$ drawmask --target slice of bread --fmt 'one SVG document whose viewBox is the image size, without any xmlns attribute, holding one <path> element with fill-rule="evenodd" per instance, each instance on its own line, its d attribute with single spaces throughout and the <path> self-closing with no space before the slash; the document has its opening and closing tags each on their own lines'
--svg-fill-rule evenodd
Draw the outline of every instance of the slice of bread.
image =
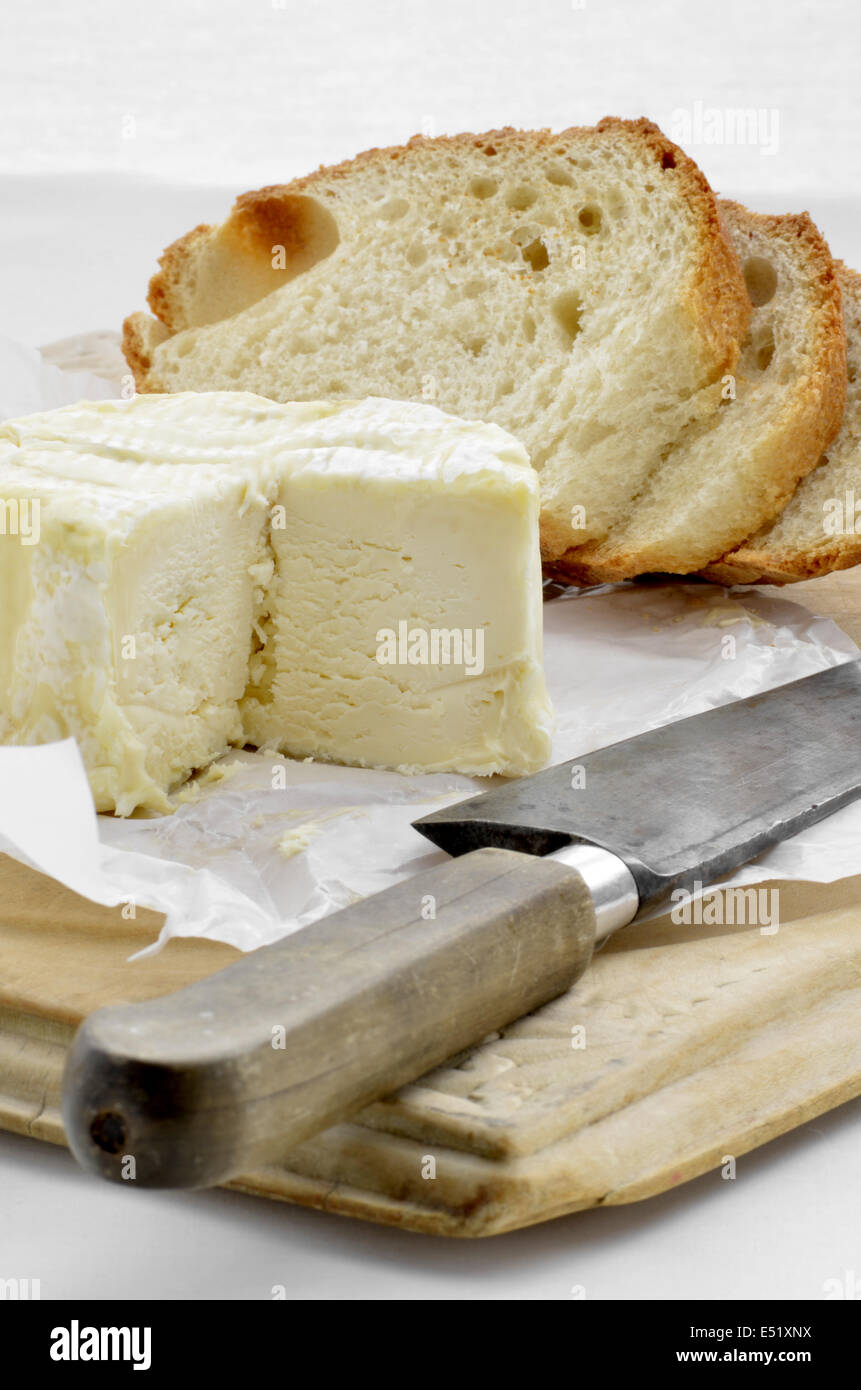
<svg viewBox="0 0 861 1390">
<path fill-rule="evenodd" d="M 759 216 L 734 203 L 720 204 L 743 267 L 752 305 L 750 330 L 720 413 L 693 427 L 670 450 L 662 468 L 655 471 L 641 490 L 627 493 L 627 515 L 604 542 L 567 553 L 554 567 L 555 576 L 587 583 L 614 581 L 649 572 L 692 573 L 731 548 L 736 541 L 776 517 L 840 428 L 846 394 L 846 345 L 837 272 L 824 240 L 808 216 Z"/>
<path fill-rule="evenodd" d="M 861 275 L 837 262 L 837 275 L 841 287 L 847 343 L 848 392 L 841 429 L 813 471 L 801 482 L 775 523 L 752 537 L 742 546 L 703 571 L 706 576 L 723 583 L 792 583 L 861 563 L 861 515 L 856 519 L 856 506 L 861 512 Z"/>
<path fill-rule="evenodd" d="M 125 324 L 124 349 L 140 391 L 247 389 L 280 401 L 374 395 L 432 401 L 450 413 L 497 422 L 523 440 L 541 477 L 543 551 L 552 560 L 577 542 L 603 539 L 624 514 L 625 504 L 657 473 L 681 435 L 719 411 L 721 378 L 734 370 L 751 311 L 740 268 L 711 191 L 697 166 L 649 122 L 607 119 L 594 128 L 412 139 L 406 147 L 372 151 L 293 183 L 243 196 L 221 228 L 199 227 L 166 250 L 148 296 L 157 320 L 135 313 Z"/>
</svg>

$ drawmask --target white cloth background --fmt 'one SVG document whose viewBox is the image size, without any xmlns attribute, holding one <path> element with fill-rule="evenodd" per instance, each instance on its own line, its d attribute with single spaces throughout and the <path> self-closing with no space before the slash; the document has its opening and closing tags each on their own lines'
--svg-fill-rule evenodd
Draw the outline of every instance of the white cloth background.
<svg viewBox="0 0 861 1390">
<path fill-rule="evenodd" d="M 777 151 L 736 143 L 689 145 L 716 189 L 765 211 L 810 208 L 838 254 L 861 268 L 861 134 L 858 72 L 861 13 L 856 0 L 729 0 L 716 7 L 705 0 L 494 0 L 284 0 L 152 0 L 134 8 L 100 0 L 13 5 L 0 10 L 0 333 L 36 345 L 97 328 L 117 328 L 126 312 L 143 306 L 146 281 L 164 244 L 198 222 L 222 218 L 235 194 L 424 130 L 439 133 L 509 124 L 561 127 L 609 114 L 650 116 L 668 128 L 680 112 L 754 108 L 780 133 Z M 861 1267 L 857 1155 L 861 1108 L 856 1102 L 742 1160 L 733 1184 L 711 1175 L 650 1203 L 578 1216 L 476 1246 L 417 1238 L 223 1193 L 180 1195 L 118 1192 L 84 1177 L 64 1152 L 0 1134 L 0 1276 L 41 1278 L 43 1297 L 269 1298 L 273 1284 L 285 1284 L 289 1298 L 567 1298 L 576 1284 L 591 1298 L 819 1298 L 825 1281 Z"/>
</svg>

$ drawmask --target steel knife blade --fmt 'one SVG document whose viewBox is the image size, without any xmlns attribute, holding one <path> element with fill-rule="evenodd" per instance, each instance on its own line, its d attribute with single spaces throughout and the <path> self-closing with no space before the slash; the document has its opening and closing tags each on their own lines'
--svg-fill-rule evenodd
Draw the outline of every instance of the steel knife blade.
<svg viewBox="0 0 861 1390">
<path fill-rule="evenodd" d="M 651 905 L 675 888 L 713 881 L 861 796 L 861 664 L 854 660 L 761 693 L 665 725 L 439 810 L 413 823 L 417 830 L 454 857 L 483 846 L 497 846 L 543 856 L 575 843 L 596 846 L 621 858 L 634 878 L 641 908 Z"/>
</svg>

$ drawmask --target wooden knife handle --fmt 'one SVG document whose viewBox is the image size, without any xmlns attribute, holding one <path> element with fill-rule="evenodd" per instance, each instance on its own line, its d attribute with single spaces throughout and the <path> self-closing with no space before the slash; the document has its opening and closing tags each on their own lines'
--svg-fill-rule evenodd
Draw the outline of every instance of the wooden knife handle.
<svg viewBox="0 0 861 1390">
<path fill-rule="evenodd" d="M 82 1166 L 107 1178 L 153 1187 L 192 1188 L 216 1184 L 283 1158 L 292 1147 L 393 1091 L 567 989 L 589 964 L 595 937 L 593 900 L 579 872 L 562 864 L 507 850 L 485 847 L 424 872 L 247 956 L 215 975 L 155 1001 L 100 1009 L 83 1022 L 70 1049 L 63 1083 L 63 1116 L 69 1145 Z"/>
</svg>

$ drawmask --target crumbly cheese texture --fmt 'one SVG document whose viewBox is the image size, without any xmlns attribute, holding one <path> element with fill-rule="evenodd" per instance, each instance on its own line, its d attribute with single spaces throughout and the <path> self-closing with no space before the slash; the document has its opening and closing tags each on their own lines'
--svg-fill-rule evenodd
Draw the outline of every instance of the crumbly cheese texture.
<svg viewBox="0 0 861 1390">
<path fill-rule="evenodd" d="M 523 447 L 497 426 L 459 421 L 430 406 L 372 398 L 359 402 L 277 404 L 247 393 L 215 392 L 83 404 L 0 425 L 0 743 L 31 744 L 73 736 L 80 746 L 98 809 L 126 815 L 139 808 L 167 813 L 173 789 L 232 746 L 253 745 L 292 755 L 408 771 L 524 774 L 547 762 L 552 718 L 541 666 L 541 593 L 536 480 Z"/>
</svg>

